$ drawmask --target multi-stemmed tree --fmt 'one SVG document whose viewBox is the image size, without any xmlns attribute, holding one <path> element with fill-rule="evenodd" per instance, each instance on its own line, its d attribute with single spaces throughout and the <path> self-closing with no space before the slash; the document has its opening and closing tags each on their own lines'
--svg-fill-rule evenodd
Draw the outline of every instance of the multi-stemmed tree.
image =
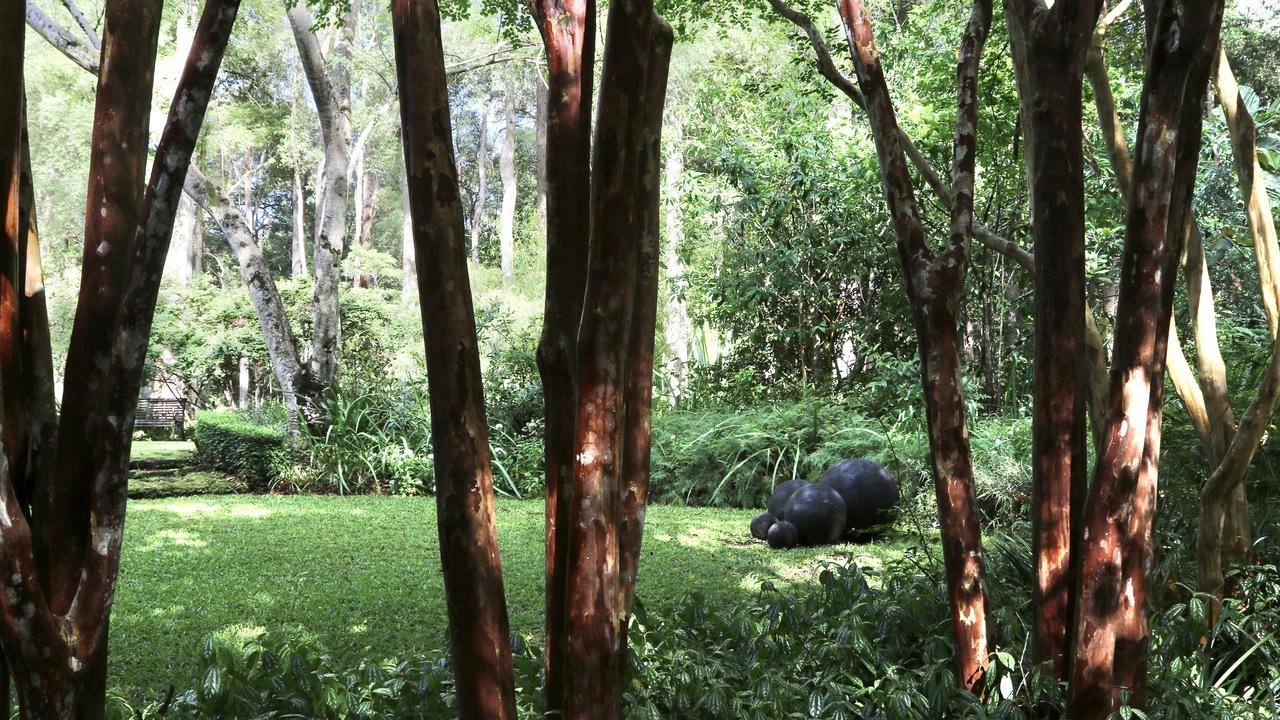
<svg viewBox="0 0 1280 720">
<path fill-rule="evenodd" d="M 133 422 L 158 290 L 184 179 L 239 5 L 238 0 L 208 0 L 144 188 L 153 77 L 162 3 L 157 0 L 112 0 L 106 4 L 87 199 L 80 294 L 66 367 L 61 413 L 54 416 L 52 368 L 23 105 L 24 5 L 16 0 L 0 3 L 0 190 L 4 211 L 0 247 L 0 386 L 4 448 L 0 456 L 0 556 L 7 567 L 0 596 L 0 640 L 24 718 L 101 718 L 105 707 L 107 630 L 119 563 Z"/>
</svg>

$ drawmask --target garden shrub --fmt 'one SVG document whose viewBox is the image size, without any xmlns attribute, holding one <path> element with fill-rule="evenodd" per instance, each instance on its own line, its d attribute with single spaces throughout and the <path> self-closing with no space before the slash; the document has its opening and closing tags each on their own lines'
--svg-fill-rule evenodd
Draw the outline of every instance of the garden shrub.
<svg viewBox="0 0 1280 720">
<path fill-rule="evenodd" d="M 289 466 L 290 452 L 286 432 L 276 428 L 253 424 L 235 412 L 202 411 L 196 414 L 193 436 L 201 461 L 241 478 L 252 492 L 265 492 L 271 489 Z"/>
</svg>

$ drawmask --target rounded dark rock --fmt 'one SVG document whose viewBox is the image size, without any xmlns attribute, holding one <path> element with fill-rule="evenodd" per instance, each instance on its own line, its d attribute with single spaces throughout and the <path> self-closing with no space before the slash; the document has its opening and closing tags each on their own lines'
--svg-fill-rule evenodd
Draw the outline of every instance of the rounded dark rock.
<svg viewBox="0 0 1280 720">
<path fill-rule="evenodd" d="M 844 501 L 838 492 L 829 486 L 821 484 L 810 484 L 794 492 L 784 511 L 785 519 L 799 530 L 801 541 L 807 545 L 821 545 L 837 542 L 845 534 L 846 510 Z"/>
<path fill-rule="evenodd" d="M 894 521 L 901 496 L 898 483 L 883 466 L 865 459 L 848 459 L 833 465 L 823 476 L 819 483 L 833 488 L 843 499 L 846 507 L 845 532 L 863 536 Z"/>
<path fill-rule="evenodd" d="M 784 519 L 784 511 L 786 506 L 794 493 L 800 489 L 810 484 L 806 480 L 794 479 L 782 483 L 776 486 L 767 507 L 768 512 L 779 520 Z"/>
<path fill-rule="evenodd" d="M 769 531 L 777 521 L 777 517 L 767 512 L 754 518 L 751 523 L 751 533 L 754 538 L 761 540 L 766 540 L 768 536 Z"/>
<path fill-rule="evenodd" d="M 769 528 L 767 535 L 767 541 L 771 548 L 776 549 L 785 549 L 795 547 L 800 544 L 800 533 L 797 527 L 792 523 L 785 521 L 778 521 Z"/>
</svg>

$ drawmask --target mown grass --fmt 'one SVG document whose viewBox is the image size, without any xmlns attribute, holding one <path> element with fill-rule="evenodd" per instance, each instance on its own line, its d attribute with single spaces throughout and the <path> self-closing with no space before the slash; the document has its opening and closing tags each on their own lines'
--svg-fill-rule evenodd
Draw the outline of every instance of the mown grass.
<svg viewBox="0 0 1280 720">
<path fill-rule="evenodd" d="M 193 441 L 138 441 L 131 444 L 131 461 L 176 460 L 194 460 L 196 451 Z"/>
<path fill-rule="evenodd" d="M 344 665 L 354 666 L 360 658 L 408 657 L 445 648 L 447 637 L 433 498 L 227 496 L 130 502 L 119 585 L 111 629 L 111 687 L 130 696 L 163 694 L 171 682 L 183 688 L 195 682 L 197 648 L 204 637 L 258 634 L 269 629 L 311 637 Z M 754 593 L 763 580 L 785 583 L 812 580 L 821 561 L 849 559 L 871 566 L 901 554 L 912 539 L 897 536 L 872 544 L 776 552 L 749 538 L 748 525 L 753 511 L 655 506 L 650 508 L 638 590 L 639 599 L 651 606 L 662 606 L 690 591 L 702 592 L 713 603 L 725 603 L 744 593 Z M 512 631 L 525 636 L 541 635 L 543 607 L 543 502 L 501 499 L 497 512 Z"/>
</svg>

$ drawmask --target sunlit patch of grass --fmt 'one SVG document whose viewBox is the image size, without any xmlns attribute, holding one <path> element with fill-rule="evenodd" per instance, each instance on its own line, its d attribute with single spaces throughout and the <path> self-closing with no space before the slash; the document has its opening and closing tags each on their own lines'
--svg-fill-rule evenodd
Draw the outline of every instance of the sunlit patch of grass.
<svg viewBox="0 0 1280 720">
<path fill-rule="evenodd" d="M 202 498 L 131 501 L 111 636 L 111 686 L 131 696 L 162 696 L 171 682 L 182 688 L 196 683 L 198 646 L 208 636 L 237 637 L 266 628 L 312 639 L 343 666 L 354 666 L 361 658 L 408 657 L 445 650 L 448 639 L 433 498 L 349 497 L 206 496 Z M 901 554 L 910 541 L 898 536 L 872 544 L 774 551 L 749 536 L 749 521 L 757 511 L 654 506 L 649 509 L 637 594 L 651 608 L 669 605 L 685 592 L 698 591 L 714 602 L 728 603 L 757 590 L 764 580 L 779 584 L 813 581 L 822 562 L 853 560 L 866 567 Z M 541 636 L 543 626 L 544 536 L 543 500 L 498 500 L 499 537 L 512 631 L 527 638 Z"/>
</svg>

